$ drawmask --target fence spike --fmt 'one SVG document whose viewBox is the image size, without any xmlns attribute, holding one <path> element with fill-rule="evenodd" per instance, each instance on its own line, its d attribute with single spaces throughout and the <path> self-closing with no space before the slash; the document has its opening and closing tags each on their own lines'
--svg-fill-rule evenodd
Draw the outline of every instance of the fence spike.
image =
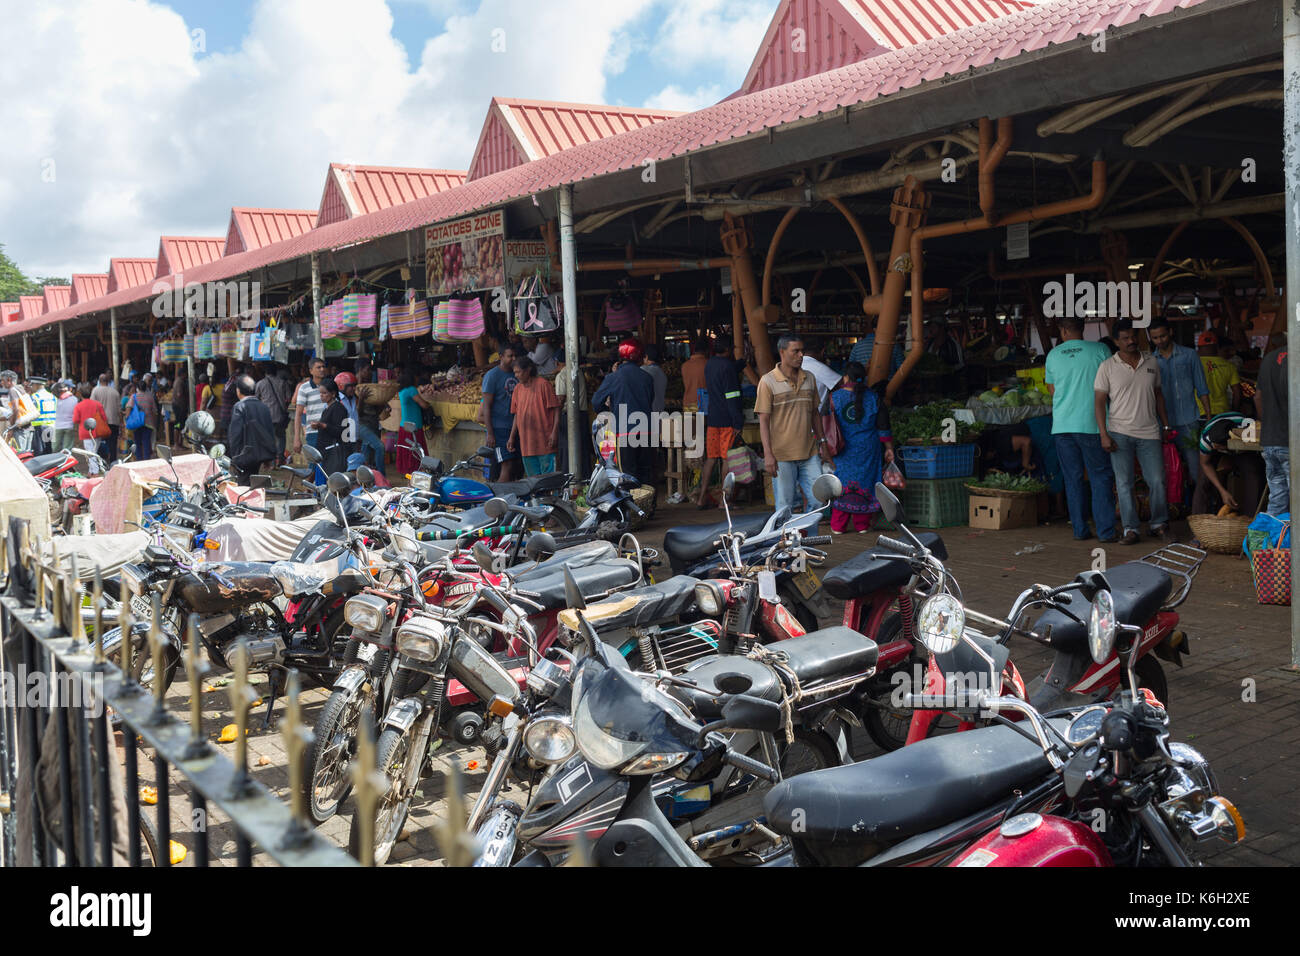
<svg viewBox="0 0 1300 956">
<path fill-rule="evenodd" d="M 368 709 L 362 716 L 356 756 L 352 766 L 353 789 L 361 831 L 359 863 L 370 868 L 375 865 L 374 855 L 377 811 L 379 799 L 392 785 L 386 774 L 380 773 L 377 767 L 377 757 L 372 714 Z"/>
<path fill-rule="evenodd" d="M 300 702 L 301 682 L 299 672 L 295 669 L 289 671 L 286 693 L 286 715 L 281 729 L 288 758 L 291 822 L 285 837 L 286 843 L 299 843 L 311 832 L 306 806 L 305 755 L 315 738 L 312 729 L 303 722 Z"/>
<path fill-rule="evenodd" d="M 76 553 L 70 554 L 71 566 L 69 580 L 69 612 L 70 621 L 68 625 L 68 630 L 71 637 L 73 649 L 80 649 L 80 645 L 85 642 L 86 638 L 85 630 L 81 612 L 83 600 L 83 590 L 81 582 Z"/>
<path fill-rule="evenodd" d="M 234 761 L 236 772 L 232 787 L 231 798 L 243 797 L 250 788 L 252 782 L 248 771 L 247 756 L 247 738 L 248 714 L 253 701 L 258 698 L 248 682 L 249 651 L 246 640 L 240 639 L 227 659 L 233 666 L 234 679 L 228 692 L 230 698 L 236 726 L 236 751 Z"/>
<path fill-rule="evenodd" d="M 183 657 L 184 664 L 190 687 L 190 704 L 191 738 L 185 754 L 187 759 L 194 759 L 206 753 L 208 745 L 202 731 L 202 680 L 208 669 L 206 663 L 200 656 L 198 637 L 198 615 L 191 613 L 188 619 L 186 647 Z"/>
<path fill-rule="evenodd" d="M 104 598 L 102 570 L 97 563 L 94 573 L 91 598 L 92 607 L 94 612 L 94 666 L 97 671 L 103 671 L 106 667 L 106 660 L 103 648 L 103 620 Z"/>
<path fill-rule="evenodd" d="M 446 793 L 447 805 L 447 815 L 434 826 L 434 834 L 447 867 L 467 867 L 473 864 L 477 848 L 474 836 L 467 831 L 468 816 L 463 793 L 463 780 L 459 767 L 453 763 L 448 779 L 449 785 Z"/>
<path fill-rule="evenodd" d="M 155 592 L 151 597 L 151 612 L 147 637 L 153 670 L 152 690 L 154 698 L 154 709 L 149 719 L 151 723 L 157 724 L 165 722 L 168 716 L 164 705 L 165 691 L 161 677 L 164 645 L 160 623 L 161 611 L 159 595 Z M 142 665 L 141 670 L 142 676 L 144 669 Z"/>
</svg>

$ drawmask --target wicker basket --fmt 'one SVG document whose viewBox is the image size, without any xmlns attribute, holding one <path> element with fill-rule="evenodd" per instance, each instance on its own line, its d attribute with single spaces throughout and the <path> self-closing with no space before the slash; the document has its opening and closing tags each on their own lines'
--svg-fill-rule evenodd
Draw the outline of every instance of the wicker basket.
<svg viewBox="0 0 1300 956">
<path fill-rule="evenodd" d="M 1252 519 L 1246 516 L 1234 515 L 1221 517 L 1206 514 L 1188 516 L 1189 527 L 1205 549 L 1214 553 L 1229 554 L 1239 553 L 1249 525 Z"/>
<path fill-rule="evenodd" d="M 964 487 L 974 496 L 997 498 L 1024 498 L 1035 497 L 1044 493 L 1047 489 L 1032 491 L 990 488 L 968 483 Z"/>
<path fill-rule="evenodd" d="M 364 404 L 374 406 L 386 406 L 397 394 L 400 389 L 399 383 L 394 380 L 381 382 L 365 383 L 356 386 L 356 392 Z"/>
</svg>

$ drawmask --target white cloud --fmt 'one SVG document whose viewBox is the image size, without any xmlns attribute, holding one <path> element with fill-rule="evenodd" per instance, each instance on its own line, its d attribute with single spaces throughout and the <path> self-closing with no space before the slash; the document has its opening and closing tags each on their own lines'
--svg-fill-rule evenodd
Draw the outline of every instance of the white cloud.
<svg viewBox="0 0 1300 956">
<path fill-rule="evenodd" d="M 650 97 L 645 104 L 648 107 L 681 111 L 693 111 L 715 104 L 732 91 L 717 84 L 711 84 L 691 90 L 685 90 L 675 85 L 668 85 Z"/>
<path fill-rule="evenodd" d="M 57 5 L 6 3 L 5 33 L 23 40 L 6 46 L 0 68 L 0 242 L 29 275 L 105 270 L 110 256 L 153 255 L 160 234 L 224 235 L 232 204 L 316 208 L 329 161 L 466 168 L 492 95 L 597 102 L 606 99 L 606 78 L 626 68 L 637 44 L 628 38 L 631 23 L 652 31 L 660 13 L 651 61 L 689 71 L 723 56 L 742 76 L 773 3 L 718 0 L 669 7 L 665 0 L 567 0 L 561 12 L 529 0 L 483 0 L 471 12 L 454 14 L 449 0 L 424 0 L 442 22 L 442 30 L 411 57 L 392 34 L 392 16 L 386 0 L 258 0 L 241 44 L 231 52 L 191 54 L 189 25 L 171 8 L 139 0 L 65 0 Z M 715 101 L 731 89 L 693 85 L 665 69 L 656 104 L 686 109 Z M 42 182 L 42 160 L 54 159 L 55 181 Z M 491 50 L 496 29 L 504 30 L 505 52 Z"/>
</svg>

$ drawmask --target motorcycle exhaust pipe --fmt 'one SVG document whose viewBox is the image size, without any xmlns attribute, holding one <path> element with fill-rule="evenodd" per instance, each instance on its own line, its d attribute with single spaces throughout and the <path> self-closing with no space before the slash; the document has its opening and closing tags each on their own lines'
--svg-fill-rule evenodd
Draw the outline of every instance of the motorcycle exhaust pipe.
<svg viewBox="0 0 1300 956">
<path fill-rule="evenodd" d="M 523 811 L 516 803 L 506 801 L 496 805 L 477 832 L 477 837 L 481 851 L 472 865 L 476 867 L 504 867 L 510 865 L 517 842 L 517 826 Z"/>
</svg>

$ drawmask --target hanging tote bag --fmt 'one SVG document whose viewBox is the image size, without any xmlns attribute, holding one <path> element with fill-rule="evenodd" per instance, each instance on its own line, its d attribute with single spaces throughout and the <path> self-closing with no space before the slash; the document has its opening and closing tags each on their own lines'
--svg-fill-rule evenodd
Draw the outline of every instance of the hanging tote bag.
<svg viewBox="0 0 1300 956">
<path fill-rule="evenodd" d="M 162 361 L 165 363 L 176 363 L 184 361 L 186 356 L 184 339 L 172 339 L 163 341 L 161 345 Z"/>
<path fill-rule="evenodd" d="M 535 335 L 557 331 L 562 324 L 561 308 L 557 298 L 548 292 L 545 282 L 539 274 L 535 274 L 530 278 L 526 278 L 522 281 L 516 297 L 515 320 L 516 331 L 525 335 Z"/>
<path fill-rule="evenodd" d="M 357 317 L 356 326 L 361 329 L 371 329 L 376 327 L 378 308 L 378 294 L 356 294 L 357 310 Z"/>
<path fill-rule="evenodd" d="M 215 334 L 210 332 L 204 332 L 196 335 L 195 348 L 195 358 L 203 360 L 211 359 L 214 355 Z"/>
<path fill-rule="evenodd" d="M 408 339 L 430 334 L 431 329 L 431 321 L 427 300 L 415 300 L 413 291 L 408 302 L 390 307 L 390 334 L 393 339 Z"/>
<path fill-rule="evenodd" d="M 485 331 L 485 324 L 481 301 L 478 296 L 461 299 L 453 297 L 447 304 L 446 333 L 450 342 L 466 343 L 471 342 L 483 335 Z"/>
<path fill-rule="evenodd" d="M 440 301 L 433 305 L 431 318 L 432 334 L 434 341 L 445 344 L 453 342 L 448 333 L 448 321 L 450 309 L 448 301 Z"/>
<path fill-rule="evenodd" d="M 642 316 L 640 308 L 630 296 L 619 294 L 612 294 L 605 299 L 604 308 L 605 326 L 609 332 L 624 332 L 639 331 L 642 323 Z"/>
<path fill-rule="evenodd" d="M 341 331 L 346 332 L 358 328 L 359 314 L 359 294 L 351 293 L 341 297 Z"/>
<path fill-rule="evenodd" d="M 238 349 L 238 334 L 234 329 L 220 331 L 217 335 L 214 347 L 214 355 L 222 357 L 239 358 Z"/>
<path fill-rule="evenodd" d="M 183 358 L 196 358 L 196 336 L 192 333 L 187 333 L 183 335 L 182 344 Z"/>
<path fill-rule="evenodd" d="M 336 302 L 332 302 L 320 308 L 320 325 L 322 339 L 338 337 L 342 331 L 342 319 L 341 310 Z"/>
<path fill-rule="evenodd" d="M 272 338 L 273 334 L 270 330 L 249 333 L 249 358 L 254 361 L 270 361 L 273 353 Z"/>
</svg>

